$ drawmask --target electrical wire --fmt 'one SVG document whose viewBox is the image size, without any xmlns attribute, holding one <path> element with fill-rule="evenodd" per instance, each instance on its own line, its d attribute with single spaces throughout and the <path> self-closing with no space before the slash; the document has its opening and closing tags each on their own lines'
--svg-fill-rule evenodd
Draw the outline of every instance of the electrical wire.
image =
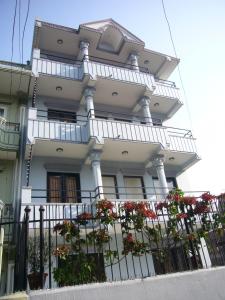
<svg viewBox="0 0 225 300">
<path fill-rule="evenodd" d="M 21 0 L 19 0 L 19 21 L 18 32 L 19 48 L 19 58 L 20 64 L 22 60 L 21 47 Z"/>
<path fill-rule="evenodd" d="M 187 95 L 185 90 L 184 85 L 182 78 L 180 68 L 178 63 L 177 68 L 180 81 L 184 96 L 186 108 L 187 108 L 188 116 L 191 128 L 192 132 L 193 130 L 192 121 L 191 117 L 190 108 L 189 108 Z M 169 20 L 167 14 L 164 2 L 164 0 L 161 0 L 164 16 L 167 24 L 170 36 L 170 38 L 172 45 L 173 49 L 176 59 L 178 59 L 178 57 L 175 45 L 171 28 Z"/>
<path fill-rule="evenodd" d="M 13 74 L 12 67 L 12 63 L 14 51 L 14 43 L 15 27 L 16 20 L 17 10 L 17 0 L 15 2 L 14 14 L 13 19 L 13 24 L 12 37 L 11 44 L 12 42 L 11 53 L 11 71 L 10 86 L 10 98 L 12 95 L 12 72 Z"/>
<path fill-rule="evenodd" d="M 23 30 L 22 37 L 22 64 L 23 64 L 24 46 L 23 48 L 24 44 L 24 39 L 26 28 L 28 18 L 30 9 L 30 0 L 28 0 L 28 4 L 27 9 L 26 17 Z"/>
<path fill-rule="evenodd" d="M 30 0 L 28 0 L 27 11 L 25 20 L 22 34 L 22 52 L 21 63 L 23 64 L 24 48 L 24 39 L 26 28 L 28 18 L 30 9 Z M 18 87 L 19 91 L 21 86 L 22 72 L 22 67 L 21 65 L 21 70 L 19 84 L 19 89 Z"/>
</svg>

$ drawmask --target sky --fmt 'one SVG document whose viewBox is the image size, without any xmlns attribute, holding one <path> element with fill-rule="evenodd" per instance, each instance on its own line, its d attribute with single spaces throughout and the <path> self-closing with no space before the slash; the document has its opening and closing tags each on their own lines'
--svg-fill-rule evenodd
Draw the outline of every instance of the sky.
<svg viewBox="0 0 225 300">
<path fill-rule="evenodd" d="M 184 190 L 208 190 L 214 193 L 225 192 L 225 63 L 225 0 L 164 0 L 165 5 L 172 32 L 177 54 L 180 59 L 180 69 L 186 96 L 182 98 L 184 105 L 168 123 L 168 125 L 181 128 L 192 129 L 194 135 L 197 139 L 198 152 L 202 160 L 185 172 L 178 180 Z M 24 39 L 24 62 L 30 58 L 34 21 L 37 18 L 41 20 L 76 28 L 83 23 L 108 18 L 112 18 L 144 41 L 147 48 L 174 56 L 174 53 L 166 21 L 164 17 L 161 0 L 141 0 L 137 1 L 127 0 L 37 0 L 31 0 L 29 14 Z M 12 29 L 15 0 L 0 0 L 0 34 L 1 38 L 0 49 L 0 60 L 11 60 L 12 38 Z M 21 33 L 19 38 L 19 27 L 22 31 L 24 25 L 27 8 L 28 0 L 16 0 L 21 1 L 21 15 L 19 24 L 19 17 L 17 13 L 14 41 L 14 50 L 13 61 L 20 62 L 19 46 L 21 45 Z M 182 86 L 177 72 L 175 70 L 170 79 L 175 81 L 178 87 Z"/>
</svg>

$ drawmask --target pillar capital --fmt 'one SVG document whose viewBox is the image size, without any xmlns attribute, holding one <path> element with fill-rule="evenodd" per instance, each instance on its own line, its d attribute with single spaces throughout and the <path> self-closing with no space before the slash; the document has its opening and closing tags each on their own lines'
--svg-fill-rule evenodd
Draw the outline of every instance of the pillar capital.
<svg viewBox="0 0 225 300">
<path fill-rule="evenodd" d="M 137 70 L 137 71 L 139 70 L 138 61 L 138 54 L 135 52 L 131 52 L 129 55 L 128 59 L 129 63 L 130 61 L 131 67 L 133 70 Z"/>
<path fill-rule="evenodd" d="M 140 98 L 138 102 L 141 107 L 149 106 L 150 104 L 150 98 L 148 96 L 144 96 Z"/>
<path fill-rule="evenodd" d="M 90 43 L 87 41 L 81 41 L 79 46 L 80 48 L 80 50 L 85 49 L 87 49 L 89 47 Z"/>
<path fill-rule="evenodd" d="M 86 100 L 86 97 L 93 97 L 94 96 L 94 92 L 97 90 L 93 87 L 90 87 L 88 86 L 84 89 L 83 94 Z"/>
<path fill-rule="evenodd" d="M 129 59 L 130 61 L 135 60 L 137 60 L 139 56 L 137 52 L 131 52 L 129 55 Z"/>
<path fill-rule="evenodd" d="M 153 166 L 157 168 L 158 167 L 162 167 L 164 166 L 164 162 L 165 160 L 164 155 L 157 155 L 155 156 L 154 156 L 152 160 Z"/>
<path fill-rule="evenodd" d="M 102 151 L 100 150 L 92 150 L 89 155 L 89 157 L 93 166 L 94 163 L 100 163 L 101 159 L 101 157 Z"/>
</svg>

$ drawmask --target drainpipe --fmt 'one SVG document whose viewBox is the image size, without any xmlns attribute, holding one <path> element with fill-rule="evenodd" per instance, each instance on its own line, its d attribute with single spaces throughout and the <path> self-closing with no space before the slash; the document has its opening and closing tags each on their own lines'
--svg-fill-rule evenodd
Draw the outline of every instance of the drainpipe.
<svg viewBox="0 0 225 300">
<path fill-rule="evenodd" d="M 1 278 L 2 264 L 2 260 L 3 250 L 4 234 L 4 229 L 2 226 L 0 229 L 0 280 L 1 282 Z M 3 211 L 4 205 L 4 204 L 0 199 L 0 221 L 2 218 Z"/>
</svg>

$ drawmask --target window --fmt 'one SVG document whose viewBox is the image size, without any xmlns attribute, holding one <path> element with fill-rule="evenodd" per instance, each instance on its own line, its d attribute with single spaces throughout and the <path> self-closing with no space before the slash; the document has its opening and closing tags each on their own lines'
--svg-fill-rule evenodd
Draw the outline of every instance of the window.
<svg viewBox="0 0 225 300">
<path fill-rule="evenodd" d="M 7 108 L 4 106 L 0 106 L 0 117 L 5 118 L 6 118 L 7 114 Z"/>
<path fill-rule="evenodd" d="M 119 198 L 117 186 L 116 176 L 112 175 L 103 175 L 102 177 L 103 187 L 104 195 L 106 198 L 113 199 L 117 199 Z"/>
<path fill-rule="evenodd" d="M 48 198 L 48 202 L 53 203 L 73 203 L 80 202 L 80 185 L 79 176 L 78 174 L 56 173 L 48 173 L 47 176 Z"/>
<path fill-rule="evenodd" d="M 76 112 L 66 111 L 62 111 L 58 110 L 48 109 L 48 120 L 55 120 L 63 122 L 72 123 L 76 123 Z"/>
<path fill-rule="evenodd" d="M 133 176 L 131 177 L 125 176 L 124 178 L 124 182 L 126 193 L 126 197 L 128 197 L 130 199 L 145 199 L 146 197 L 144 185 L 143 178 L 141 177 L 137 177 Z"/>
</svg>

